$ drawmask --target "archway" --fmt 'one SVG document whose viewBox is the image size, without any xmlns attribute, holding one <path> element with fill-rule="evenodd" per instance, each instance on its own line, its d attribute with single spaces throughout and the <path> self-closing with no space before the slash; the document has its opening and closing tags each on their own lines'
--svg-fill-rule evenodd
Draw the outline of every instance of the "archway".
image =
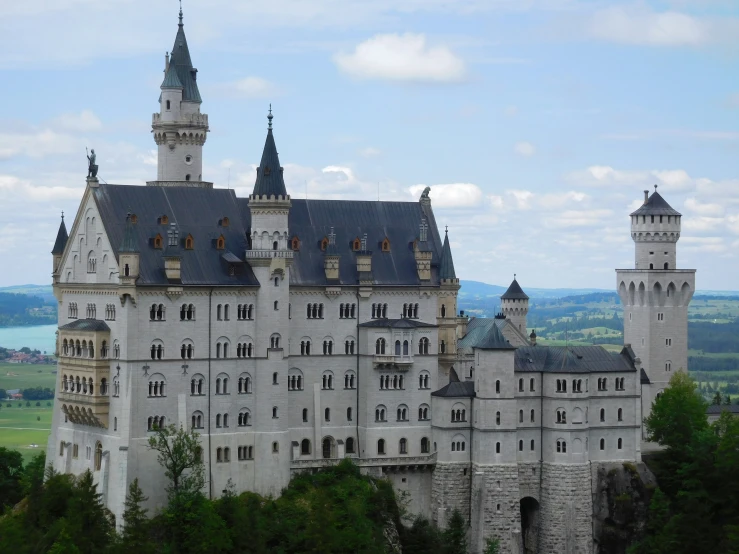
<svg viewBox="0 0 739 554">
<path fill-rule="evenodd" d="M 520 500 L 521 532 L 523 550 L 523 554 L 536 554 L 538 551 L 539 512 L 539 502 L 535 499 L 531 497 L 526 497 Z"/>
<path fill-rule="evenodd" d="M 327 459 L 336 458 L 336 454 L 335 443 L 334 439 L 331 437 L 325 437 L 322 442 L 322 458 Z"/>
</svg>

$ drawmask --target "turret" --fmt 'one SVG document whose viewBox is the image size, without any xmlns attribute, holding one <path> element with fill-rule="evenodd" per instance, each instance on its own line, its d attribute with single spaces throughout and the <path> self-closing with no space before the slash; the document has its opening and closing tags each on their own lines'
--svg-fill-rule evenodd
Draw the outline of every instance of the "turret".
<svg viewBox="0 0 739 554">
<path fill-rule="evenodd" d="M 61 221 L 54 246 L 51 252 L 53 256 L 53 275 L 54 283 L 57 283 L 59 279 L 59 272 L 61 261 L 68 239 L 68 235 L 64 221 L 64 216 L 62 211 Z"/>
<path fill-rule="evenodd" d="M 439 265 L 439 271 L 440 289 L 438 298 L 439 308 L 437 323 L 439 327 L 439 361 L 440 377 L 447 374 L 452 365 L 456 362 L 457 330 L 457 297 L 460 287 L 459 280 L 456 276 L 448 234 L 448 227 L 445 234 Z"/>
<path fill-rule="evenodd" d="M 654 192 L 649 196 L 649 191 L 644 190 L 644 202 L 642 206 L 631 214 L 631 235 L 636 245 L 635 252 L 635 268 L 639 270 L 649 269 L 662 270 L 669 270 L 676 269 L 676 244 L 680 237 L 681 223 L 681 214 L 672 208 L 657 191 L 657 185 Z"/>
<path fill-rule="evenodd" d="M 146 183 L 151 186 L 195 186 L 212 189 L 212 183 L 202 181 L 202 149 L 207 137 L 208 127 L 208 116 L 199 112 L 202 101 L 197 84 L 197 69 L 193 68 L 184 30 L 182 11 L 180 9 L 178 30 L 171 53 L 165 57 L 164 79 L 160 87 L 160 112 L 153 114 L 152 126 L 153 136 L 158 148 L 158 180 Z"/>
<path fill-rule="evenodd" d="M 514 273 L 514 279 L 508 289 L 501 297 L 501 313 L 520 331 L 525 335 L 527 324 L 528 302 L 529 298 L 524 292 L 517 281 Z"/>
</svg>

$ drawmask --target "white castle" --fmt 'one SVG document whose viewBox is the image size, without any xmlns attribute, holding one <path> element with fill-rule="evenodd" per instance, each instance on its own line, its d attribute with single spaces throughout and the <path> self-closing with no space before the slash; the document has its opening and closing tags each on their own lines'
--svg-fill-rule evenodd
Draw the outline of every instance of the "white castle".
<svg viewBox="0 0 739 554">
<path fill-rule="evenodd" d="M 146 443 L 156 427 L 172 423 L 200 433 L 209 497 L 219 497 L 230 479 L 238 490 L 278 496 L 294 473 L 319 469 L 350 456 L 365 472 L 386 477 L 410 498 L 409 510 L 444 525 L 455 508 L 469 519 L 472 550 L 479 553 L 487 536 L 501 537 L 502 552 L 593 552 L 593 494 L 597 473 L 609 464 L 641 461 L 642 419 L 674 370 L 687 369 L 687 308 L 694 290 L 694 270 L 677 270 L 676 249 L 682 217 L 655 191 L 631 217 L 637 268 L 617 270 L 617 286 L 624 309 L 625 348 L 611 353 L 600 347 L 545 347 L 527 332 L 528 297 L 515 279 L 502 298 L 502 313 L 494 319 L 469 318 L 457 312 L 458 281 L 447 236 L 440 236 L 427 193 L 417 202 L 298 200 L 287 195 L 269 114 L 267 136 L 252 195 L 245 199 L 202 180 L 202 150 L 209 130 L 181 21 L 161 86 L 160 111 L 153 116 L 153 135 L 159 149 L 157 180 L 142 186 L 101 184 L 91 176 L 68 236 L 63 219 L 52 254 L 54 290 L 59 303 L 58 382 L 47 458 L 57 471 L 79 474 L 91 468 L 107 506 L 120 521 L 128 485 L 137 477 L 154 510 L 165 502 L 163 472 Z"/>
</svg>

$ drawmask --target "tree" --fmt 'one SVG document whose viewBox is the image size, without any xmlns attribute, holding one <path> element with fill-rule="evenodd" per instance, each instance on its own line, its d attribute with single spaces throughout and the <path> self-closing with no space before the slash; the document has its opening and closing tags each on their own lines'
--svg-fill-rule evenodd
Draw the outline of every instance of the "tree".
<svg viewBox="0 0 739 554">
<path fill-rule="evenodd" d="M 22 457 L 19 451 L 11 450 L 4 447 L 0 447 L 0 510 L 5 506 L 13 506 L 23 498 L 23 488 L 21 482 L 23 471 Z"/>
<path fill-rule="evenodd" d="M 714 396 L 712 401 L 713 405 L 721 405 L 722 401 L 722 397 L 721 392 L 717 390 Z"/>
<path fill-rule="evenodd" d="M 155 430 L 155 434 L 149 440 L 149 449 L 156 451 L 159 464 L 165 469 L 165 475 L 170 481 L 167 491 L 170 497 L 175 496 L 180 493 L 191 493 L 200 492 L 205 485 L 204 466 L 202 459 L 202 450 L 199 440 L 199 434 L 193 430 L 189 432 L 172 424 Z"/>
<path fill-rule="evenodd" d="M 93 476 L 89 469 L 77 480 L 73 494 L 69 501 L 66 513 L 67 529 L 82 554 L 91 554 L 103 551 L 108 547 L 114 537 L 114 526 L 111 513 L 105 508 L 102 502 L 102 494 L 97 492 L 97 486 L 94 482 Z"/>
<path fill-rule="evenodd" d="M 706 429 L 708 425 L 706 415 L 706 403 L 698 394 L 695 383 L 685 372 L 676 372 L 670 380 L 669 386 L 665 389 L 662 395 L 654 401 L 650 415 L 646 418 L 645 422 L 649 440 L 674 449 L 681 449 L 690 442 L 694 433 Z"/>
<path fill-rule="evenodd" d="M 142 508 L 141 504 L 148 500 L 139 486 L 137 477 L 130 485 L 128 493 L 125 500 L 123 518 L 123 529 L 120 539 L 120 543 L 121 551 L 135 552 L 138 554 L 146 554 L 155 552 L 156 550 L 151 540 L 150 533 L 150 525 L 147 516 L 148 509 Z"/>
<path fill-rule="evenodd" d="M 724 405 L 731 405 L 731 396 L 728 394 L 726 394 L 724 398 Z"/>
<path fill-rule="evenodd" d="M 482 554 L 500 554 L 500 540 L 497 538 L 487 538 L 485 542 L 485 547 Z"/>
<path fill-rule="evenodd" d="M 465 521 L 459 510 L 454 510 L 449 522 L 447 529 L 442 533 L 443 545 L 442 550 L 443 554 L 467 554 L 466 525 Z"/>
</svg>

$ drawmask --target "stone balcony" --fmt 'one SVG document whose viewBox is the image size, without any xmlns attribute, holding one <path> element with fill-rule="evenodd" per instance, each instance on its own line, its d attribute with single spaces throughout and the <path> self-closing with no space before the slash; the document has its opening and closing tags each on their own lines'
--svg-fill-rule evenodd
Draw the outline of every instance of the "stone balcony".
<svg viewBox="0 0 739 554">
<path fill-rule="evenodd" d="M 109 406 L 110 402 L 107 394 L 89 394 L 89 393 L 65 391 L 61 390 L 57 395 L 62 407 L 62 411 L 72 423 L 107 428 L 108 424 Z"/>
<path fill-rule="evenodd" d="M 170 125 L 186 125 L 194 127 L 208 127 L 208 114 L 182 114 L 181 118 L 177 120 L 163 121 L 160 113 L 153 113 L 152 120 L 152 125 L 159 125 L 163 124 Z"/>
<path fill-rule="evenodd" d="M 409 355 L 397 355 L 375 354 L 373 357 L 373 364 L 376 369 L 391 369 L 403 371 L 407 371 L 413 365 L 413 356 Z"/>
<path fill-rule="evenodd" d="M 265 259 L 280 258 L 285 259 L 292 260 L 294 256 L 294 252 L 291 250 L 278 250 L 261 249 L 257 250 L 247 250 L 245 253 L 247 259 Z"/>
<path fill-rule="evenodd" d="M 384 472 L 402 469 L 430 469 L 434 467 L 436 463 L 436 453 L 423 456 L 380 456 L 369 458 L 357 458 L 352 455 L 346 457 L 352 459 L 353 463 L 362 468 L 381 468 Z M 318 459 L 299 459 L 291 461 L 291 470 L 298 471 L 330 467 L 339 463 L 342 460 L 338 458 L 320 458 Z"/>
</svg>

